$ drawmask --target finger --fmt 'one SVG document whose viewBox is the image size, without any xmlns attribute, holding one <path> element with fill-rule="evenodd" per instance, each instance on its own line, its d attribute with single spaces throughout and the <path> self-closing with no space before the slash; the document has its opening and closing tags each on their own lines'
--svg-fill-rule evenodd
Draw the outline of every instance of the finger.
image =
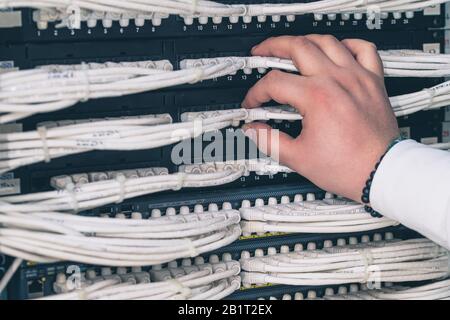
<svg viewBox="0 0 450 320">
<path fill-rule="evenodd" d="M 356 63 L 355 59 L 352 54 L 346 46 L 340 41 L 333 36 L 329 35 L 323 35 L 312 34 L 310 35 L 304 36 L 311 41 L 325 53 L 331 61 L 332 61 L 337 65 L 344 67 L 349 67 L 355 65 Z"/>
<path fill-rule="evenodd" d="M 287 134 L 276 129 L 272 129 L 269 125 L 262 123 L 256 122 L 254 123 L 248 124 L 243 127 L 244 134 L 251 140 L 253 141 L 261 152 L 269 156 L 274 160 L 289 166 L 293 163 L 294 158 L 298 158 L 297 152 L 295 149 L 295 139 Z"/>
<path fill-rule="evenodd" d="M 312 85 L 308 79 L 301 76 L 288 73 L 276 70 L 273 70 L 256 83 L 248 92 L 242 104 L 242 107 L 247 108 L 256 108 L 267 102 L 273 100 L 281 104 L 286 104 L 296 108 L 304 117 L 306 115 L 308 106 L 313 105 L 312 95 L 314 92 Z"/>
<path fill-rule="evenodd" d="M 304 36 L 283 36 L 279 37 L 270 38 L 253 48 L 252 53 L 253 55 L 264 56 L 268 57 L 272 56 L 280 58 L 292 60 L 295 65 L 302 75 L 307 76 L 330 73 L 330 71 L 336 69 L 336 65 L 330 60 L 324 52 L 317 47 L 314 43 Z"/>
<path fill-rule="evenodd" d="M 355 58 L 358 63 L 364 68 L 382 78 L 384 78 L 384 69 L 382 61 L 378 53 L 376 46 L 372 43 L 364 40 L 356 39 L 346 39 L 341 42 L 348 48 Z"/>
</svg>

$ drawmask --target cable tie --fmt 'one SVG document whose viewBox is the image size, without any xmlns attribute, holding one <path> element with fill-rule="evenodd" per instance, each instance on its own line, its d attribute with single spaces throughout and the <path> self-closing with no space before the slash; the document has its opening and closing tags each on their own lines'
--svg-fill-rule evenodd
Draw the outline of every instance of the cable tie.
<svg viewBox="0 0 450 320">
<path fill-rule="evenodd" d="M 87 300 L 87 293 L 85 289 L 79 289 L 75 292 L 77 292 L 77 295 L 79 300 Z"/>
<path fill-rule="evenodd" d="M 84 80 L 84 96 L 81 100 L 81 102 L 85 102 L 89 100 L 90 96 L 90 84 L 88 72 L 89 71 L 89 67 L 87 64 L 83 62 L 81 65 L 81 73 Z"/>
<path fill-rule="evenodd" d="M 191 297 L 192 293 L 191 289 L 190 288 L 185 286 L 179 281 L 175 279 L 170 279 L 166 282 L 174 286 L 176 290 L 176 293 L 180 293 L 185 299 Z"/>
<path fill-rule="evenodd" d="M 424 110 L 431 108 L 434 102 L 434 98 L 436 97 L 436 91 L 430 88 L 427 88 L 423 90 L 429 97 L 428 104 L 426 108 Z"/>
<path fill-rule="evenodd" d="M 197 257 L 199 254 L 199 253 L 193 242 L 190 238 L 186 238 L 183 240 L 187 241 L 187 244 L 189 248 L 189 254 L 191 258 Z"/>
<path fill-rule="evenodd" d="M 361 256 L 362 260 L 363 261 L 365 270 L 364 269 L 365 277 L 363 283 L 367 283 L 370 277 L 370 272 L 369 268 L 370 268 L 373 262 L 373 259 L 372 254 L 370 249 L 364 249 L 362 250 L 358 250 L 358 252 Z"/>
<path fill-rule="evenodd" d="M 248 11 L 248 6 L 244 4 L 240 4 L 242 5 L 236 5 L 233 7 L 239 7 L 243 9 L 243 13 L 239 14 L 240 17 L 243 17 L 247 15 L 249 10 Z"/>
<path fill-rule="evenodd" d="M 198 117 L 194 119 L 193 124 L 193 137 L 191 138 L 195 138 L 198 137 L 203 134 L 204 123 L 204 119 L 199 117 Z"/>
<path fill-rule="evenodd" d="M 119 186 L 119 197 L 117 201 L 116 200 L 116 204 L 122 203 L 124 201 L 126 192 L 125 187 L 126 177 L 123 175 L 118 175 L 115 179 Z"/>
<path fill-rule="evenodd" d="M 192 0 L 192 3 L 191 12 L 194 17 L 197 13 L 198 7 L 198 0 Z"/>
<path fill-rule="evenodd" d="M 183 172 L 179 172 L 176 174 L 177 178 L 177 185 L 174 189 L 173 187 L 173 191 L 177 191 L 181 190 L 184 186 L 187 174 Z"/>
<path fill-rule="evenodd" d="M 204 76 L 204 72 L 203 68 L 199 67 L 195 68 L 193 70 L 195 76 L 194 80 L 189 84 L 194 84 L 203 80 Z"/>
<path fill-rule="evenodd" d="M 70 199 L 71 207 L 72 205 L 72 210 L 76 213 L 80 212 L 79 211 L 79 204 L 76 195 L 75 190 L 75 186 L 72 181 L 69 183 L 68 183 L 65 189 Z"/>
<path fill-rule="evenodd" d="M 43 146 L 43 152 L 44 158 L 46 163 L 49 163 L 51 160 L 51 158 L 48 146 L 47 137 L 47 128 L 44 126 L 40 126 L 42 127 L 38 127 L 37 131 L 42 142 Z"/>
</svg>

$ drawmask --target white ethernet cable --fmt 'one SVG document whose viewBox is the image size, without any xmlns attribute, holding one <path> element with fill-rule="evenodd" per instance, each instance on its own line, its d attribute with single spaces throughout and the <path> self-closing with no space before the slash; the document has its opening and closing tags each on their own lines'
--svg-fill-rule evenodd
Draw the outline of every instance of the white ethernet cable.
<svg viewBox="0 0 450 320">
<path fill-rule="evenodd" d="M 68 17 L 68 9 L 76 8 L 82 12 L 82 21 L 93 21 L 92 14 L 97 13 L 101 17 L 107 17 L 108 25 L 114 20 L 122 21 L 122 26 L 127 26 L 128 19 L 136 17 L 141 21 L 147 19 L 156 21 L 155 25 L 160 25 L 161 19 L 171 15 L 177 15 L 184 18 L 187 24 L 192 24 L 192 19 L 197 18 L 203 23 L 207 23 L 209 17 L 217 24 L 221 18 L 228 17 L 230 21 L 237 22 L 241 16 L 245 23 L 250 23 L 253 17 L 257 17 L 259 21 L 265 21 L 265 16 L 273 16 L 276 22 L 280 16 L 287 16 L 292 21 L 296 15 L 300 15 L 313 13 L 317 15 L 324 14 L 337 14 L 366 13 L 374 6 L 382 12 L 387 13 L 411 12 L 423 10 L 431 6 L 440 5 L 450 0 L 324 0 L 306 3 L 274 3 L 252 4 L 234 4 L 228 5 L 217 2 L 200 0 L 196 1 L 190 0 L 132 0 L 124 1 L 102 0 L 79 1 L 69 0 L 30 0 L 26 1 L 10 0 L 0 0 L 0 9 L 29 7 L 51 12 L 44 17 L 44 22 L 62 21 L 61 26 L 75 27 L 66 21 Z M 91 23 L 91 27 L 96 26 Z"/>
<path fill-rule="evenodd" d="M 182 114 L 180 123 L 172 123 L 172 119 L 169 114 L 139 116 L 131 117 L 52 122 L 41 123 L 36 131 L 8 133 L 0 134 L 0 174 L 25 166 L 43 161 L 48 162 L 55 158 L 98 150 L 112 150 L 125 151 L 150 149 L 173 144 L 189 138 L 194 138 L 204 133 L 218 130 L 231 126 L 238 126 L 242 121 L 249 122 L 261 120 L 290 121 L 302 120 L 302 116 L 291 107 L 287 106 L 267 107 L 253 109 L 237 109 L 197 112 L 189 112 Z M 398 117 L 422 109 L 429 109 L 423 104 L 438 102 L 438 98 L 430 98 L 425 102 L 420 94 L 412 94 L 404 96 L 392 98 L 391 101 Z M 447 90 L 447 86 L 443 84 L 437 87 L 425 90 L 423 94 L 434 95 Z M 432 145 L 435 149 L 450 149 L 448 143 Z M 447 105 L 442 103 L 437 106 Z"/>
<path fill-rule="evenodd" d="M 414 239 L 402 241 L 382 241 L 353 245 L 330 247 L 319 250 L 311 250 L 277 253 L 265 256 L 245 257 L 240 260 L 243 272 L 241 274 L 243 285 L 263 284 L 307 285 L 334 285 L 350 283 L 387 282 L 401 282 L 420 281 L 446 278 L 449 274 L 449 254 L 447 250 L 426 239 Z"/>
<path fill-rule="evenodd" d="M 179 190 L 186 187 L 196 188 L 221 185 L 233 182 L 252 171 L 258 174 L 274 174 L 278 172 L 291 172 L 290 169 L 265 159 L 233 161 L 222 163 L 213 163 L 201 165 L 189 165 L 180 167 L 180 172 L 175 174 L 130 178 L 120 175 L 116 179 L 87 183 L 77 187 L 69 183 L 64 190 L 60 190 L 12 196 L 0 197 L 0 211 L 12 210 L 10 205 L 14 204 L 13 209 L 20 212 L 71 211 L 78 212 L 113 203 L 120 203 L 124 200 L 167 190 Z"/>
<path fill-rule="evenodd" d="M 325 295 L 324 297 L 314 299 L 317 300 L 446 300 L 450 299 L 450 279 L 415 287 L 394 286 L 379 289 L 363 290 L 355 292 L 336 294 Z"/>
<path fill-rule="evenodd" d="M 421 111 L 439 109 L 450 105 L 450 80 L 433 87 L 428 88 L 412 93 L 391 97 L 390 96 L 390 101 L 396 116 L 399 117 L 406 116 Z M 284 106 L 282 112 L 282 119 L 291 120 L 301 120 L 303 116 L 296 114 L 295 109 Z M 269 110 L 272 112 L 267 115 L 271 119 L 277 119 L 277 115 L 274 114 L 276 107 Z M 263 114 L 260 118 L 267 112 L 262 110 Z M 291 112 L 292 118 L 288 117 Z"/>
<path fill-rule="evenodd" d="M 59 294 L 43 297 L 38 300 L 221 300 L 240 288 L 241 280 L 239 276 L 240 270 L 240 263 L 231 259 L 231 254 L 224 254 L 221 261 L 217 255 L 209 256 L 209 261 L 205 261 L 203 257 L 196 257 L 193 264 L 190 259 L 183 259 L 180 266 L 176 261 L 169 262 L 167 269 L 157 265 L 147 272 L 138 267 L 129 273 L 121 269 L 119 274 L 112 274 L 110 268 L 103 268 L 100 276 L 89 270 L 79 285 L 80 288 L 67 289 L 67 280 L 64 274 L 58 274 L 54 287 Z"/>
<path fill-rule="evenodd" d="M 418 50 L 390 50 L 386 51 L 378 51 L 383 62 L 386 77 L 446 77 L 450 75 L 450 54 L 442 54 L 428 53 Z M 291 60 L 283 59 L 272 57 L 251 56 L 245 57 L 231 56 L 229 57 L 216 57 L 196 59 L 186 59 L 180 62 L 181 69 L 186 69 L 203 67 L 209 65 L 215 65 L 227 62 L 242 66 L 241 69 L 247 74 L 251 74 L 253 69 L 257 69 L 259 73 L 264 73 L 269 69 L 278 69 L 287 71 L 298 72 L 298 70 Z"/>
<path fill-rule="evenodd" d="M 383 283 L 381 289 L 369 289 L 366 284 L 352 284 L 348 286 L 342 285 L 335 289 L 331 287 L 325 288 L 324 293 L 321 297 L 318 297 L 317 292 L 313 290 L 308 290 L 306 295 L 302 292 L 295 292 L 291 294 L 284 294 L 281 300 L 448 300 L 450 297 L 450 279 L 438 281 L 415 287 L 409 287 L 402 285 L 395 285 L 392 283 Z M 272 296 L 269 300 L 278 300 L 278 298 Z M 265 300 L 265 298 L 258 298 L 258 300 Z"/>
<path fill-rule="evenodd" d="M 43 263 L 54 261 L 71 261 L 87 264 L 118 267 L 159 265 L 177 259 L 197 256 L 201 254 L 221 248 L 237 240 L 241 234 L 241 230 L 239 226 L 240 216 L 238 211 L 234 210 L 206 211 L 199 214 L 192 212 L 180 214 L 172 214 L 160 217 L 151 217 L 147 219 L 142 219 L 142 214 L 135 212 L 131 214 L 131 220 L 120 214 L 115 218 L 79 216 L 56 212 L 39 212 L 27 213 L 21 212 L 18 206 L 11 205 L 0 208 L 0 253 L 31 261 Z"/>
<path fill-rule="evenodd" d="M 227 62 L 222 64 L 191 69 L 174 71 L 170 62 L 164 61 L 148 61 L 123 63 L 85 64 L 65 66 L 53 65 L 28 70 L 8 72 L 0 75 L 0 123 L 4 123 L 22 119 L 37 113 L 56 111 L 74 105 L 78 102 L 107 97 L 115 97 L 138 93 L 191 83 L 223 76 L 234 72 L 241 68 Z"/>
<path fill-rule="evenodd" d="M 316 200 L 314 193 L 308 193 L 305 200 L 302 194 L 296 194 L 292 202 L 288 196 L 281 197 L 279 205 L 277 199 L 273 197 L 268 198 L 267 205 L 264 204 L 264 200 L 260 198 L 256 199 L 253 208 L 249 200 L 244 200 L 239 209 L 242 219 L 241 224 L 243 236 L 249 236 L 255 233 L 259 235 L 266 233 L 334 233 L 359 232 L 384 228 L 398 225 L 398 222 L 385 218 L 374 218 L 364 211 L 364 206 L 342 198 L 336 198 L 328 192 L 323 200 Z M 168 174 L 167 169 L 160 168 L 100 172 L 82 173 L 53 177 L 50 184 L 56 189 L 63 190 L 71 183 L 77 187 L 92 182 L 114 179 L 120 175 L 130 178 L 135 178 L 152 175 L 163 174 Z M 265 163 L 261 159 L 257 162 L 248 161 L 248 165 L 243 165 L 236 161 L 232 163 L 220 163 L 196 165 L 192 165 L 185 169 L 186 172 L 193 173 L 213 172 L 226 169 L 237 170 L 241 167 L 248 174 L 249 169 L 260 174 L 273 174 L 284 171 L 290 173 L 289 169 L 284 170 L 275 164 Z M 194 211 L 200 213 L 203 207 L 201 206 Z M 225 203 L 227 209 L 231 209 L 231 204 Z M 217 208 L 213 204 L 212 208 Z"/>
<path fill-rule="evenodd" d="M 239 70 L 243 70 L 248 73 L 255 68 L 262 72 L 268 68 L 275 68 L 292 71 L 297 71 L 291 61 L 274 58 L 254 57 L 227 57 L 203 59 L 185 60 L 180 63 L 182 70 L 173 71 L 169 61 L 153 61 L 110 63 L 99 64 L 95 63 L 63 66 L 59 65 L 51 65 L 28 70 L 8 72 L 0 75 L 0 123 L 6 123 L 25 118 L 38 113 L 55 111 L 72 106 L 79 102 L 106 97 L 114 97 L 138 93 L 216 78 L 233 74 Z M 388 68 L 388 73 L 406 76 L 436 76 L 450 73 L 450 59 L 448 55 L 419 54 L 411 51 L 402 51 L 388 52 L 384 54 Z M 410 113 L 426 109 L 440 107 L 448 102 L 447 91 L 433 88 L 425 92 L 428 102 L 425 106 L 421 105 L 417 106 L 418 101 L 414 100 L 411 107 L 407 105 L 401 108 L 411 109 Z M 415 96 L 422 92 L 410 94 Z"/>
<path fill-rule="evenodd" d="M 98 119 L 92 119 L 76 121 L 63 121 L 59 123 L 49 122 L 41 123 L 35 131 L 0 134 L 0 174 L 24 166 L 43 161 L 48 162 L 55 158 L 98 150 L 112 150 L 125 151 L 150 149 L 173 144 L 186 139 L 194 138 L 204 133 L 239 125 L 241 121 L 249 122 L 259 120 L 296 120 L 301 119 L 300 114 L 292 112 L 293 108 L 286 108 L 269 107 L 249 110 L 245 109 L 234 109 L 195 113 L 186 113 L 182 115 L 182 123 L 173 123 L 170 114 L 152 115 L 133 117 Z"/>
<path fill-rule="evenodd" d="M 305 200 L 300 194 L 291 202 L 289 197 L 283 197 L 280 204 L 276 203 L 276 199 L 272 200 L 266 205 L 262 202 L 256 201 L 253 207 L 248 200 L 240 209 L 242 219 L 241 224 L 242 230 L 244 235 L 282 232 L 283 233 L 339 233 L 360 232 L 384 228 L 400 224 L 393 220 L 386 218 L 372 218 L 364 209 L 365 206 L 349 200 L 336 198 L 332 194 L 327 194 L 325 198 L 321 200 L 316 200 L 313 194 L 309 194 Z"/>
</svg>

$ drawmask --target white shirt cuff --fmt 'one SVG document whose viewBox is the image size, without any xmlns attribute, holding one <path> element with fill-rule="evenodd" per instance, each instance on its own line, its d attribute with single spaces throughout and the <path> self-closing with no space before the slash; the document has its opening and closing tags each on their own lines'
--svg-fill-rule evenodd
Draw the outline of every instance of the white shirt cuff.
<svg viewBox="0 0 450 320">
<path fill-rule="evenodd" d="M 420 233 L 446 248 L 450 248 L 450 152 L 436 150 L 411 140 L 406 140 L 395 145 L 386 155 L 380 165 L 373 180 L 370 197 L 372 207 L 377 211 L 390 218 L 398 221 L 404 225 Z"/>
</svg>

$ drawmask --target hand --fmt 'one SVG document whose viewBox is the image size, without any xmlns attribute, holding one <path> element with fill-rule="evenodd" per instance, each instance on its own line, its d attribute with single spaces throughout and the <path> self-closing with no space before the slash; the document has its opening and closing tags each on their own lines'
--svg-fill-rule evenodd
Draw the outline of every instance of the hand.
<svg viewBox="0 0 450 320">
<path fill-rule="evenodd" d="M 256 108 L 272 100 L 295 107 L 303 117 L 301 134 L 295 138 L 280 132 L 279 144 L 275 144 L 268 139 L 262 139 L 262 130 L 271 130 L 268 125 L 261 123 L 254 123 L 244 126 L 243 131 L 256 142 L 261 151 L 269 155 L 275 154 L 274 146 L 278 147 L 279 160 L 323 189 L 360 202 L 362 191 L 366 181 L 378 160 L 386 150 L 390 141 L 399 135 L 399 128 L 385 89 L 383 65 L 376 48 L 373 44 L 362 40 L 345 40 L 341 42 L 331 36 L 323 35 L 294 36 L 271 38 L 253 48 L 252 54 L 259 56 L 272 56 L 292 60 L 302 75 L 297 75 L 274 70 L 261 79 L 248 93 L 242 105 L 246 108 Z M 265 133 L 270 138 L 270 132 Z"/>
</svg>

